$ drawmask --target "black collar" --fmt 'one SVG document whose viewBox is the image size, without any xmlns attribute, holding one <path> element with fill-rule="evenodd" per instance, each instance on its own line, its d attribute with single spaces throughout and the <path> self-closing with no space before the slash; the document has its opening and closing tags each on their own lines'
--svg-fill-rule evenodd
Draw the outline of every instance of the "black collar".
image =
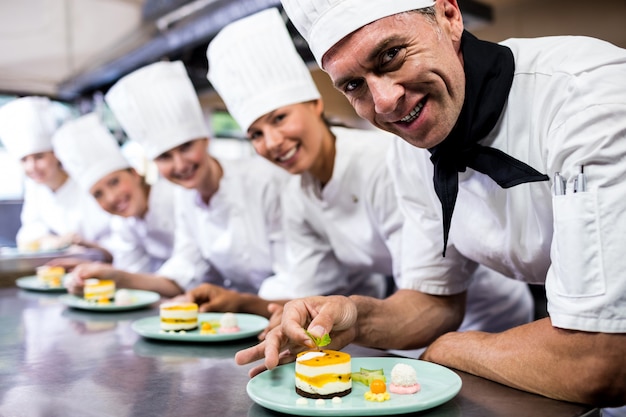
<svg viewBox="0 0 626 417">
<path fill-rule="evenodd" d="M 512 83 L 515 65 L 513 55 L 509 48 L 493 43 L 480 40 L 464 30 L 461 42 L 466 79 L 465 94 L 465 101 L 455 127 L 443 142 L 429 150 L 434 167 L 434 188 L 442 204 L 443 216 L 443 257 L 445 255 L 451 221 L 458 191 L 458 172 L 464 172 L 468 167 L 487 175 L 503 188 L 508 188 L 522 183 L 548 180 L 549 178 L 535 169 L 497 149 L 483 146 L 478 143 L 494 128 L 506 103 Z"/>
</svg>

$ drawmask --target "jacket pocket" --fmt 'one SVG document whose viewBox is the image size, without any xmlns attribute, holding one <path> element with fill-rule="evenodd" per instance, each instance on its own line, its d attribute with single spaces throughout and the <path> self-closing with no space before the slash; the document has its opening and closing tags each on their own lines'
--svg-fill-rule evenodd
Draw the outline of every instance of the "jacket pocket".
<svg viewBox="0 0 626 417">
<path fill-rule="evenodd" d="M 602 250 L 599 227 L 597 194 L 593 192 L 582 192 L 553 197 L 554 233 L 552 248 L 552 262 L 556 277 L 555 289 L 559 295 L 570 297 L 588 297 L 602 295 L 606 290 L 606 281 L 604 275 L 602 261 Z"/>
</svg>

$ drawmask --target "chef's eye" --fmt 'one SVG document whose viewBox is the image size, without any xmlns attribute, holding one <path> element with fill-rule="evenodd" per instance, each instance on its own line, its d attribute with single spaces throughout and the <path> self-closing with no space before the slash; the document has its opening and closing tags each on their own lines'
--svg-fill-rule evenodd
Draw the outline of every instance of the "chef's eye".
<svg viewBox="0 0 626 417">
<path fill-rule="evenodd" d="M 179 146 L 179 150 L 182 152 L 186 152 L 192 149 L 193 147 L 193 141 L 188 141 Z"/>
<path fill-rule="evenodd" d="M 381 55 L 380 60 L 380 65 L 381 69 L 388 69 L 388 67 L 401 62 L 401 58 L 405 55 L 404 54 L 405 49 L 401 47 L 394 47 L 384 51 Z"/>
<path fill-rule="evenodd" d="M 345 83 L 344 90 L 344 92 L 348 93 L 356 91 L 363 83 L 363 79 L 355 79 Z"/>
<path fill-rule="evenodd" d="M 285 119 L 287 115 L 283 113 L 280 113 L 275 116 L 273 120 L 274 123 L 277 124 L 284 120 Z"/>
<path fill-rule="evenodd" d="M 258 139 L 261 138 L 262 135 L 260 131 L 252 131 L 247 134 L 247 136 L 248 140 L 253 141 Z"/>
<path fill-rule="evenodd" d="M 169 160 L 173 157 L 172 156 L 169 152 L 164 152 L 166 153 L 161 154 L 154 159 L 159 162 L 164 162 Z"/>
</svg>

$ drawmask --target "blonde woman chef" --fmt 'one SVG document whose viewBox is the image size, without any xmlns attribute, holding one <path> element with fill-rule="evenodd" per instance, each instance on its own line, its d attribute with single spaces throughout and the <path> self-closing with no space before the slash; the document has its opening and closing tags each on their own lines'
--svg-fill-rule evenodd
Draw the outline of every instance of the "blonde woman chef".
<svg viewBox="0 0 626 417">
<path fill-rule="evenodd" d="M 80 185 L 96 199 L 102 208 L 111 214 L 113 264 L 103 263 L 82 263 L 73 270 L 74 279 L 70 284 L 70 293 L 81 293 L 84 279 L 92 277 L 115 280 L 118 287 L 128 288 L 158 290 L 160 285 L 150 273 L 155 273 L 172 254 L 174 242 L 174 191 L 176 186 L 164 179 L 159 179 L 153 184 L 147 184 L 144 178 L 133 168 L 123 154 L 119 144 L 95 113 L 91 113 L 64 124 L 53 136 L 53 143 L 56 154 L 72 177 L 77 178 Z"/>
<path fill-rule="evenodd" d="M 237 160 L 218 160 L 208 153 L 209 134 L 198 98 L 182 62 L 159 62 L 139 69 L 119 80 L 106 94 L 105 99 L 128 136 L 142 145 L 148 157 L 154 160 L 161 175 L 178 186 L 175 193 L 175 241 L 173 255 L 161 268 L 158 274 L 172 279 L 176 284 L 166 295 L 176 295 L 205 281 L 243 292 L 256 293 L 264 279 L 274 274 L 283 262 L 284 254 L 279 194 L 285 177 L 283 173 L 262 159 L 256 157 Z"/>
<path fill-rule="evenodd" d="M 54 154 L 51 138 L 61 121 L 58 110 L 48 98 L 42 97 L 30 96 L 13 100 L 0 108 L 0 138 L 10 154 L 21 163 L 26 175 L 23 209 L 21 213 L 21 226 L 16 237 L 19 246 L 34 249 L 54 249 L 65 246 L 70 243 L 82 243 L 88 246 L 105 246 L 110 234 L 109 222 L 111 217 L 100 208 L 94 199 L 82 189 L 74 179 L 70 178 Z M 102 247 L 104 259 L 110 259 L 110 255 Z"/>
</svg>

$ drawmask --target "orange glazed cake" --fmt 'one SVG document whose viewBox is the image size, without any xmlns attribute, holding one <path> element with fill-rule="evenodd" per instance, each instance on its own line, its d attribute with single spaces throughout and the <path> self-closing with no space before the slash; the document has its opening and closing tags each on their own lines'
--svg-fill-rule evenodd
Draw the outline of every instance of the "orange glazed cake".
<svg viewBox="0 0 626 417">
<path fill-rule="evenodd" d="M 115 297 L 115 292 L 116 286 L 114 280 L 101 280 L 93 278 L 85 280 L 83 293 L 86 301 L 98 303 L 106 303 L 112 301 Z"/>
<path fill-rule="evenodd" d="M 62 287 L 63 283 L 63 279 L 65 274 L 65 268 L 60 266 L 47 266 L 43 266 L 37 267 L 36 271 L 37 273 L 38 282 L 44 286 L 51 288 L 55 288 Z"/>
<path fill-rule="evenodd" d="M 295 387 L 296 393 L 304 397 L 319 399 L 329 399 L 335 397 L 341 397 L 347 395 L 351 392 L 352 385 L 351 376 L 351 356 L 347 353 L 331 350 L 321 350 L 319 351 L 310 351 L 302 352 L 297 355 L 295 366 Z"/>
<path fill-rule="evenodd" d="M 196 329 L 198 326 L 198 306 L 196 303 L 186 302 L 167 302 L 160 305 L 160 322 L 161 330 L 166 331 L 184 331 Z"/>
</svg>

